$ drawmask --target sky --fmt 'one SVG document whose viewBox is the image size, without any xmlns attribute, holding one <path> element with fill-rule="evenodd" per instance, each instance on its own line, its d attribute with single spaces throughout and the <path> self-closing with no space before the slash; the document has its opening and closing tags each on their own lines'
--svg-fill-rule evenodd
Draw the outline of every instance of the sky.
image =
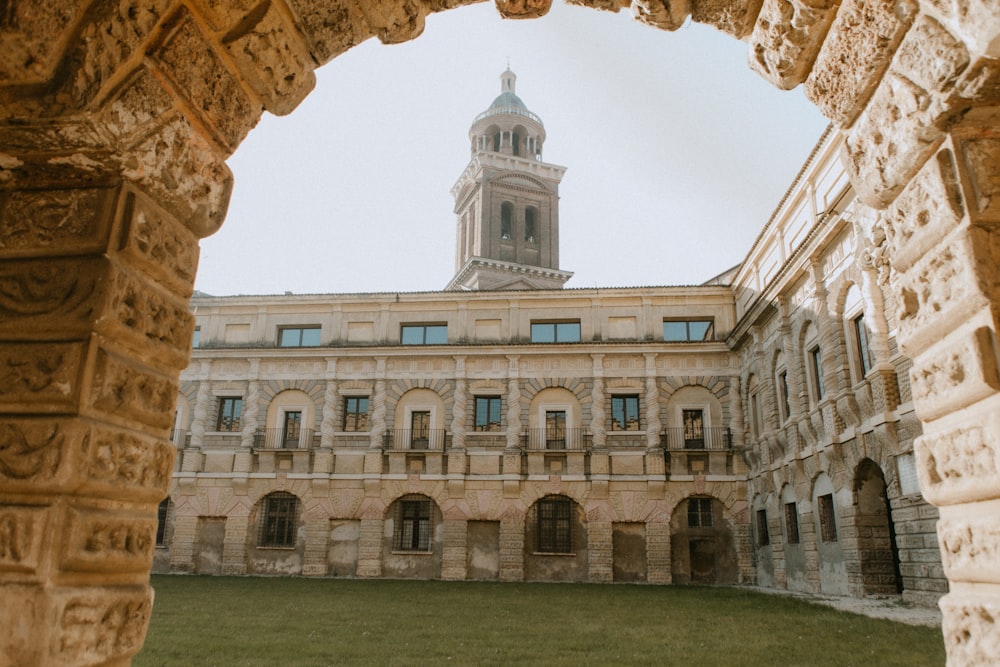
<svg viewBox="0 0 1000 667">
<path fill-rule="evenodd" d="M 455 219 L 450 191 L 470 159 L 469 126 L 500 92 L 500 76 L 508 64 L 517 75 L 516 94 L 543 120 L 546 131 L 543 160 L 568 167 L 560 188 L 560 268 L 575 274 L 565 287 L 612 287 L 700 283 L 741 262 L 828 123 L 799 90 L 780 91 L 747 67 L 747 44 L 694 22 L 671 34 L 633 21 L 627 10 L 615 14 L 555 3 L 546 17 L 525 21 L 502 20 L 491 1 L 429 16 L 420 38 L 394 46 L 370 39 L 317 70 L 317 87 L 289 117 L 265 116 L 228 162 L 236 180 L 226 221 L 221 230 L 203 241 L 196 289 L 214 295 L 440 291 L 455 273 Z"/>
</svg>

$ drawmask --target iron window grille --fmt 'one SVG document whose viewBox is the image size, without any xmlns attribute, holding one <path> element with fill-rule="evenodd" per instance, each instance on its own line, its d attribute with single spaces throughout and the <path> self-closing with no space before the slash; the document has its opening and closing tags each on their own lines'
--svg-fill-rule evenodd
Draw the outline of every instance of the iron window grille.
<svg viewBox="0 0 1000 667">
<path fill-rule="evenodd" d="M 688 526 L 692 528 L 709 528 L 713 526 L 712 499 L 708 498 L 693 497 L 688 499 L 688 505 L 687 509 L 688 515 Z"/>
<path fill-rule="evenodd" d="M 257 546 L 271 548 L 295 548 L 296 536 L 296 526 L 298 515 L 298 498 L 292 494 L 285 492 L 275 492 L 264 498 L 258 534 Z"/>
<path fill-rule="evenodd" d="M 543 553 L 572 553 L 572 501 L 565 498 L 547 498 L 539 501 L 537 508 L 537 522 L 536 551 Z"/>
<path fill-rule="evenodd" d="M 821 540 L 824 542 L 836 542 L 838 539 L 833 496 L 832 494 L 826 494 L 818 497 L 818 503 L 820 526 Z"/>
<path fill-rule="evenodd" d="M 396 528 L 394 532 L 394 550 L 403 551 L 430 552 L 431 548 L 430 534 L 431 530 L 431 514 L 430 499 L 400 499 L 398 506 L 398 519 Z"/>
<path fill-rule="evenodd" d="M 785 503 L 786 542 L 789 544 L 797 544 L 800 542 L 796 503 Z"/>
</svg>

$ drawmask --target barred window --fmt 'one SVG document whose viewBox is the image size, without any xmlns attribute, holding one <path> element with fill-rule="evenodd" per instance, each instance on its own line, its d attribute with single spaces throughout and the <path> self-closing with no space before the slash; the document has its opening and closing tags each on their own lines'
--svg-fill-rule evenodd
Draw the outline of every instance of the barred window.
<svg viewBox="0 0 1000 667">
<path fill-rule="evenodd" d="M 798 544 L 800 540 L 799 534 L 796 503 L 785 503 L 786 542 L 789 544 Z"/>
<path fill-rule="evenodd" d="M 696 497 L 688 498 L 688 526 L 694 528 L 709 528 L 713 526 L 712 503 L 712 498 Z"/>
<path fill-rule="evenodd" d="M 567 498 L 555 497 L 539 500 L 537 507 L 537 528 L 536 551 L 543 553 L 572 553 L 572 501 Z"/>
<path fill-rule="evenodd" d="M 398 503 L 398 519 L 395 527 L 393 549 L 399 551 L 431 552 L 431 500 L 418 496 L 412 496 L 401 499 Z"/>
<path fill-rule="evenodd" d="M 168 516 L 171 502 L 168 497 L 159 504 L 157 514 L 157 528 L 155 546 L 165 546 L 166 530 Z"/>
<path fill-rule="evenodd" d="M 824 542 L 836 542 L 838 538 L 833 496 L 831 493 L 817 497 L 819 514 L 821 539 Z"/>
<path fill-rule="evenodd" d="M 259 523 L 257 546 L 275 548 L 294 548 L 296 539 L 296 527 L 298 511 L 298 498 L 292 494 L 285 492 L 276 492 L 264 497 Z"/>
</svg>

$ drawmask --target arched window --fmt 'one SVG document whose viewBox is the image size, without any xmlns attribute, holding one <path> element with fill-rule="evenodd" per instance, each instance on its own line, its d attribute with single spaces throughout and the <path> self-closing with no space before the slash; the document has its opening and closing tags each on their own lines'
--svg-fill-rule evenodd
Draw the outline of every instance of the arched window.
<svg viewBox="0 0 1000 667">
<path fill-rule="evenodd" d="M 516 132 L 512 134 L 512 147 L 513 155 L 520 156 L 520 135 Z"/>
<path fill-rule="evenodd" d="M 501 229 L 500 231 L 502 240 L 508 240 L 512 239 L 512 229 L 513 205 L 507 201 L 501 204 Z"/>
<path fill-rule="evenodd" d="M 393 538 L 393 549 L 399 551 L 410 551 L 427 552 L 431 551 L 431 537 L 432 523 L 431 500 L 425 496 L 413 494 L 401 498 L 397 503 L 397 515 Z"/>
<path fill-rule="evenodd" d="M 272 548 L 294 548 L 296 540 L 296 527 L 299 509 L 299 502 L 297 497 L 287 492 L 275 492 L 265 497 L 262 503 L 259 520 L 257 546 Z"/>
<path fill-rule="evenodd" d="M 524 240 L 528 243 L 537 243 L 537 231 L 536 227 L 537 211 L 534 207 L 527 207 L 525 210 Z"/>
<path fill-rule="evenodd" d="M 499 131 L 493 134 L 493 152 L 500 152 L 502 134 Z"/>
<path fill-rule="evenodd" d="M 568 498 L 561 496 L 549 496 L 538 501 L 537 508 L 537 524 L 536 547 L 537 551 L 543 553 L 572 553 L 572 528 L 573 502 Z"/>
</svg>

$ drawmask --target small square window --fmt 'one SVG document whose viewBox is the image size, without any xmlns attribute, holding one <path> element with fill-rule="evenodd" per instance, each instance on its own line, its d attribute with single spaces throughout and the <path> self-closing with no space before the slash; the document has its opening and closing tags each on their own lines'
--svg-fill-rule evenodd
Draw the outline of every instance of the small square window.
<svg viewBox="0 0 1000 667">
<path fill-rule="evenodd" d="M 531 342 L 536 343 L 557 343 L 580 342 L 581 338 L 581 327 L 579 321 L 561 322 L 533 322 L 531 324 Z"/>
<path fill-rule="evenodd" d="M 279 347 L 316 347 L 320 345 L 321 329 L 319 326 L 306 326 L 304 327 L 283 327 L 279 329 Z"/>
<path fill-rule="evenodd" d="M 404 345 L 424 345 L 447 344 L 448 340 L 447 328 L 447 324 L 424 324 L 416 325 L 409 324 L 401 326 L 401 343 Z"/>
<path fill-rule="evenodd" d="M 701 342 L 714 340 L 714 321 L 710 319 L 698 319 L 694 320 L 663 320 L 663 339 L 667 342 Z"/>
</svg>

